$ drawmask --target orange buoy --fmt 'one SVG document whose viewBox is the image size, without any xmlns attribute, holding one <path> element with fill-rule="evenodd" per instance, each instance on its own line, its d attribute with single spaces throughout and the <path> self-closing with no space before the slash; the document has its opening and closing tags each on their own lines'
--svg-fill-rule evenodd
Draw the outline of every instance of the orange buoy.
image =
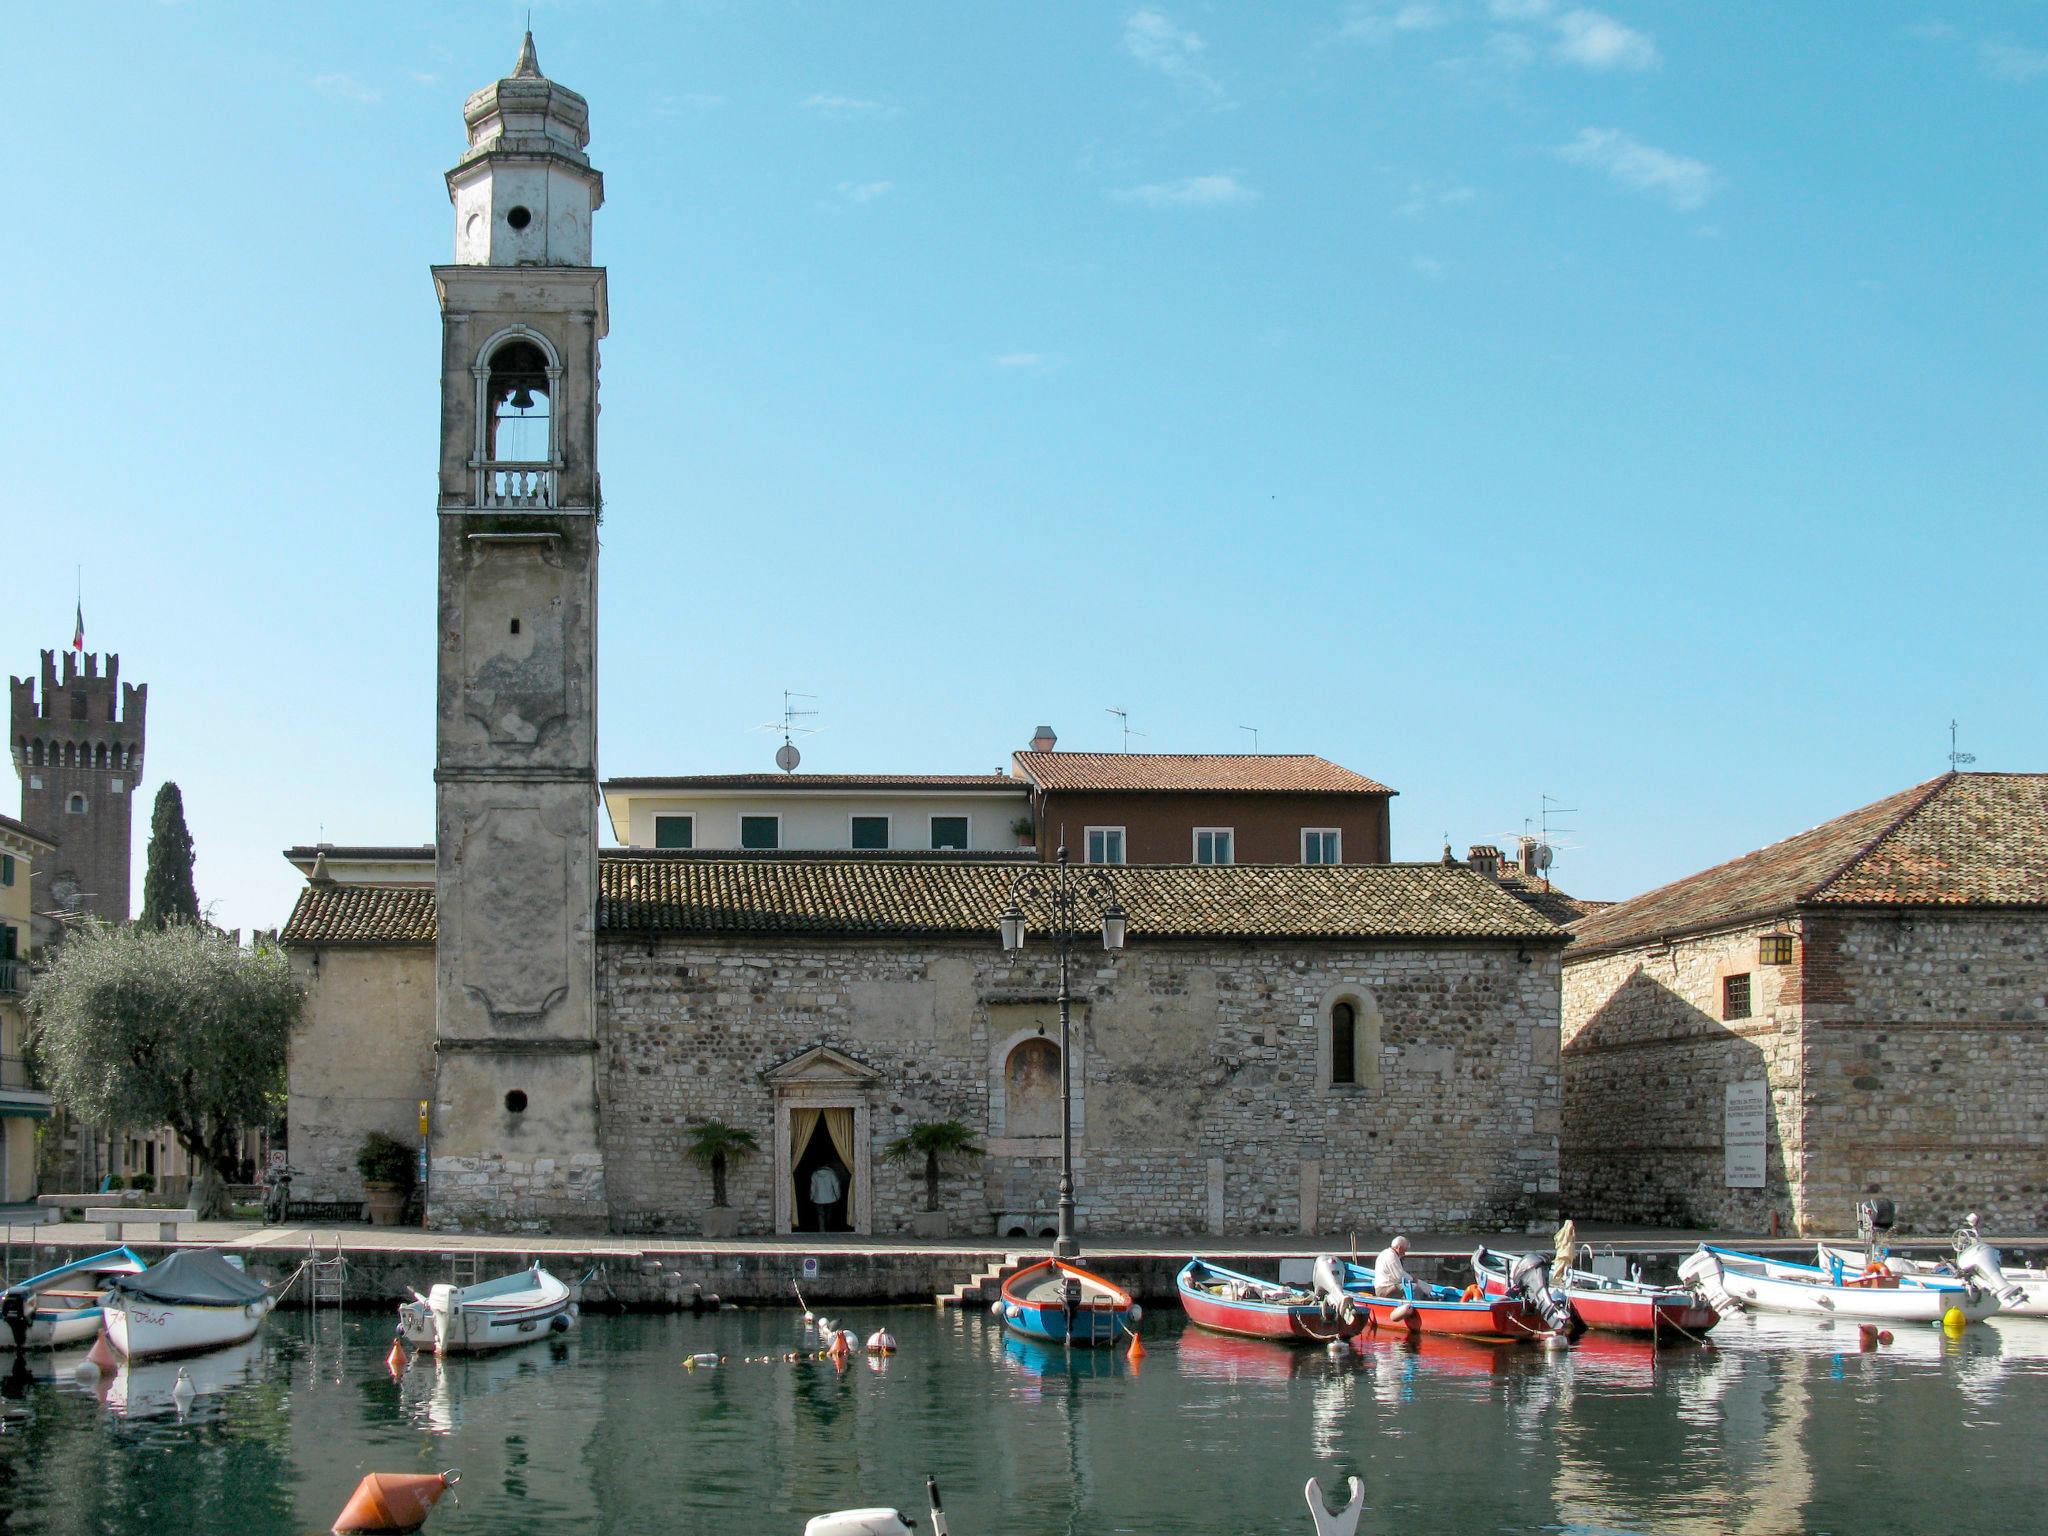
<svg viewBox="0 0 2048 1536">
<path fill-rule="evenodd" d="M 458 1473 L 453 1471 L 437 1474 L 370 1473 L 363 1477 L 331 1529 L 340 1536 L 354 1533 L 401 1533 L 418 1532 L 442 1494 L 458 1481 Z"/>
<path fill-rule="evenodd" d="M 1130 1336 L 1130 1343 L 1126 1357 L 1133 1361 L 1141 1360 L 1146 1354 L 1141 1337 L 1137 1331 L 1133 1329 Z"/>
<path fill-rule="evenodd" d="M 410 1358 L 405 1349 L 403 1339 L 395 1337 L 386 1361 L 390 1373 L 394 1380 L 400 1379 L 410 1362 Z"/>
<path fill-rule="evenodd" d="M 104 1375 L 117 1369 L 121 1360 L 112 1347 L 109 1335 L 103 1325 L 87 1357 Z"/>
</svg>

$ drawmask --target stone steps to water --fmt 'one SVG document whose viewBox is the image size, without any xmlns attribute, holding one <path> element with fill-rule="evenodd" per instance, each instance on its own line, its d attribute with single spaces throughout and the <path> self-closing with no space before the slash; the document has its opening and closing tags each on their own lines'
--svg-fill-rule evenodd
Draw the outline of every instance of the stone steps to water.
<svg viewBox="0 0 2048 1536">
<path fill-rule="evenodd" d="M 934 1302 L 940 1307 L 987 1306 L 999 1294 L 1001 1286 L 1009 1277 L 1037 1259 L 1030 1253 L 1008 1252 L 996 1263 L 978 1271 L 968 1279 L 937 1295 Z"/>
</svg>

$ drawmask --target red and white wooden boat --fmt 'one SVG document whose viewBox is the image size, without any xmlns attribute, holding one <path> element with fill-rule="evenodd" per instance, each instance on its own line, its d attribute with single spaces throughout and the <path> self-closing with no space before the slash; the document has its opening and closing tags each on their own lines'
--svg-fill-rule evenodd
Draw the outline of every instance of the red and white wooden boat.
<svg viewBox="0 0 2048 1536">
<path fill-rule="evenodd" d="M 1531 1302 L 1519 1296 L 1487 1297 L 1475 1285 L 1463 1293 L 1450 1287 L 1416 1282 L 1407 1293 L 1383 1295 L 1373 1290 L 1374 1278 L 1371 1269 L 1348 1262 L 1343 1265 L 1346 1289 L 1371 1317 L 1367 1327 L 1382 1331 L 1462 1335 L 1466 1337 L 1525 1340 L 1549 1338 L 1555 1332 Z"/>
<path fill-rule="evenodd" d="M 1576 1268 L 1568 1270 L 1552 1291 L 1563 1296 L 1579 1323 L 1590 1329 L 1648 1335 L 1651 1339 L 1696 1337 L 1704 1334 L 1719 1322 L 1719 1314 L 1697 1293 L 1683 1286 L 1666 1287 L 1599 1275 L 1593 1271 Z M 1473 1258 L 1481 1286 L 1488 1296 L 1507 1296 L 1515 1293 L 1510 1277 L 1517 1259 L 1483 1250 Z"/>
<path fill-rule="evenodd" d="M 1333 1259 L 1317 1260 L 1318 1283 L 1307 1288 L 1264 1281 L 1193 1257 L 1176 1276 L 1182 1308 L 1196 1325 L 1216 1332 L 1283 1342 L 1324 1343 L 1349 1339 L 1365 1328 L 1365 1314 L 1356 1298 L 1344 1290 Z"/>
</svg>

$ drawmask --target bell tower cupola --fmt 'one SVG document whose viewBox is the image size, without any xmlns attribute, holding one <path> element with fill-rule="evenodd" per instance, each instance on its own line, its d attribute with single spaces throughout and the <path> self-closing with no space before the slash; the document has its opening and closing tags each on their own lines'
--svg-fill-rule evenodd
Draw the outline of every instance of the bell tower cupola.
<svg viewBox="0 0 2048 1536">
<path fill-rule="evenodd" d="M 446 178 L 456 217 L 455 259 L 459 265 L 588 267 L 592 253 L 592 215 L 603 203 L 603 180 L 584 152 L 588 139 L 589 111 L 585 98 L 541 74 L 531 31 L 527 32 L 513 73 L 470 95 L 463 109 L 470 146 Z"/>
</svg>

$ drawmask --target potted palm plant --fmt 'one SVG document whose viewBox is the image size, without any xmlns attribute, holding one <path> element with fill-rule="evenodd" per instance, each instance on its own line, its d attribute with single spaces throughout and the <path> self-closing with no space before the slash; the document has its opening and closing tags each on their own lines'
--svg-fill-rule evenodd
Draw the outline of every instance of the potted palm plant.
<svg viewBox="0 0 2048 1536">
<path fill-rule="evenodd" d="M 397 1139 L 380 1131 L 372 1131 L 363 1139 L 356 1157 L 356 1166 L 363 1183 L 367 1219 L 372 1225 L 393 1226 L 398 1224 L 415 1182 L 415 1151 Z"/>
<path fill-rule="evenodd" d="M 758 1152 L 758 1142 L 753 1132 L 708 1119 L 688 1129 L 686 1151 L 688 1156 L 709 1171 L 712 1182 L 712 1206 L 702 1214 L 703 1235 L 714 1238 L 729 1238 L 737 1235 L 739 1215 L 728 1206 L 727 1175 L 729 1166 L 751 1157 Z"/>
<path fill-rule="evenodd" d="M 919 1237 L 941 1237 L 948 1236 L 946 1218 L 939 1205 L 941 1163 L 955 1159 L 979 1159 L 985 1150 L 976 1143 L 974 1130 L 957 1120 L 913 1123 L 906 1134 L 887 1144 L 884 1155 L 895 1161 L 923 1163 L 926 1196 L 925 1209 L 912 1214 L 912 1234 Z"/>
</svg>

